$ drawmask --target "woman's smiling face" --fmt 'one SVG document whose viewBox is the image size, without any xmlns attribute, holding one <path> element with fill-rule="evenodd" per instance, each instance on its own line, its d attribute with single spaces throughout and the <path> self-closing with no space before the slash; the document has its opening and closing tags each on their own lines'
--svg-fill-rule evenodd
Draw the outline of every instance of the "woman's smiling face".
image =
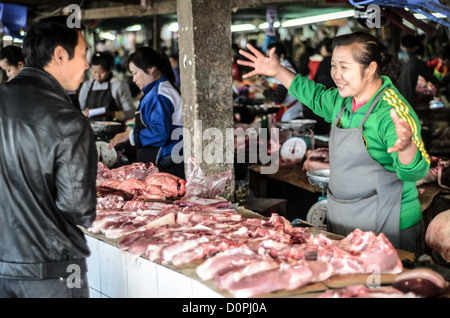
<svg viewBox="0 0 450 318">
<path fill-rule="evenodd" d="M 341 97 L 354 97 L 360 95 L 364 90 L 367 85 L 368 77 L 363 70 L 362 65 L 354 59 L 352 50 L 353 51 L 354 45 L 348 46 L 339 46 L 334 49 L 331 62 L 331 76 L 337 86 Z"/>
</svg>

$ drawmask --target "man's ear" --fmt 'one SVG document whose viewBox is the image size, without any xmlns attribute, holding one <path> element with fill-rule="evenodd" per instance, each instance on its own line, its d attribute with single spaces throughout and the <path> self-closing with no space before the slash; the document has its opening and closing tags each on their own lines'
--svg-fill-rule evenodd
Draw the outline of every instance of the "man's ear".
<svg viewBox="0 0 450 318">
<path fill-rule="evenodd" d="M 66 49 L 59 45 L 55 47 L 53 55 L 55 62 L 55 63 L 59 64 L 64 63 L 69 59 L 68 53 L 67 53 Z"/>
</svg>

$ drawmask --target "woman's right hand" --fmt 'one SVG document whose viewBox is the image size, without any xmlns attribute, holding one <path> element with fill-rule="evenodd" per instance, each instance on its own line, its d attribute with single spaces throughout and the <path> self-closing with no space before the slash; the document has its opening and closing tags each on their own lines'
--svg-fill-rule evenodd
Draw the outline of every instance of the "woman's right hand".
<svg viewBox="0 0 450 318">
<path fill-rule="evenodd" d="M 124 131 L 126 132 L 119 133 L 115 135 L 115 136 L 110 142 L 108 146 L 108 149 L 112 149 L 114 147 L 118 144 L 125 142 L 129 139 L 130 131 Z"/>
<path fill-rule="evenodd" d="M 247 44 L 247 48 L 254 54 L 251 54 L 243 50 L 238 51 L 240 54 L 251 61 L 237 60 L 238 64 L 254 68 L 254 70 L 242 76 L 246 78 L 259 74 L 265 75 L 271 77 L 275 77 L 281 66 L 278 60 L 275 56 L 275 48 L 272 48 L 269 53 L 269 57 L 267 57 L 262 53 L 249 44 Z"/>
<path fill-rule="evenodd" d="M 89 117 L 89 110 L 91 109 L 88 108 L 84 108 L 86 109 L 82 110 L 82 113 L 87 117 Z"/>
</svg>

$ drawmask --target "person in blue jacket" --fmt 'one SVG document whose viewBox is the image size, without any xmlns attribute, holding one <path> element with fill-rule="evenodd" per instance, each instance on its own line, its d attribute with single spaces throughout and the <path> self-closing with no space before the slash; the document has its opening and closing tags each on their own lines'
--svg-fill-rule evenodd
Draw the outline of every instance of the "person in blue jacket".
<svg viewBox="0 0 450 318">
<path fill-rule="evenodd" d="M 130 139 L 131 144 L 136 146 L 136 160 L 145 163 L 151 162 L 162 172 L 167 172 L 184 179 L 185 175 L 182 151 L 182 125 L 183 127 L 181 95 L 174 85 L 175 77 L 168 56 L 149 47 L 141 47 L 129 56 L 127 64 L 135 83 L 143 92 L 138 111 L 135 117 L 135 128 L 118 134 L 110 141 L 109 149 Z"/>
</svg>

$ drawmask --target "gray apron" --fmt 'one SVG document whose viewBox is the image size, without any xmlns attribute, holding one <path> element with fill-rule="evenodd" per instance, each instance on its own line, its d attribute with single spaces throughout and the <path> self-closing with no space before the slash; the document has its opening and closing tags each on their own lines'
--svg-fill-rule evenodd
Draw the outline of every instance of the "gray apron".
<svg viewBox="0 0 450 318">
<path fill-rule="evenodd" d="M 399 222 L 403 183 L 397 176 L 395 172 L 389 172 L 369 155 L 363 140 L 362 129 L 365 122 L 373 109 L 385 91 L 383 89 L 376 97 L 358 127 L 344 129 L 337 126 L 344 112 L 346 105 L 342 107 L 332 126 L 329 143 L 330 167 L 330 174 L 327 197 L 328 201 L 327 218 L 327 227 L 330 232 L 346 236 L 357 228 L 366 231 L 371 231 L 377 234 L 383 232 L 396 248 L 399 244 Z"/>
</svg>

